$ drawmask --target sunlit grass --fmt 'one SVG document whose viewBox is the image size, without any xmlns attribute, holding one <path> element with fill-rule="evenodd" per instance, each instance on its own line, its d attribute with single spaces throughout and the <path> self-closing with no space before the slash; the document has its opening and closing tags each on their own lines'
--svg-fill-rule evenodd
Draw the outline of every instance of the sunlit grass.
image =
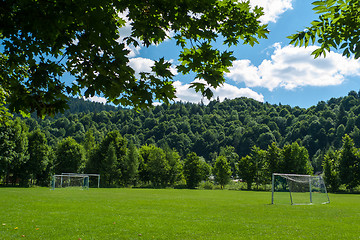
<svg viewBox="0 0 360 240">
<path fill-rule="evenodd" d="M 71 189 L 50 190 L 46 188 L 0 188 L 0 239 L 141 239 L 292 239 L 296 238 L 309 239 L 358 239 L 360 235 L 360 195 L 330 195 L 331 203 L 326 205 L 303 205 L 299 206 L 283 205 L 270 205 L 271 199 L 271 192 L 255 192 L 220 190 L 182 190 L 166 189 L 162 190 L 144 189 L 91 189 L 87 190 Z"/>
</svg>

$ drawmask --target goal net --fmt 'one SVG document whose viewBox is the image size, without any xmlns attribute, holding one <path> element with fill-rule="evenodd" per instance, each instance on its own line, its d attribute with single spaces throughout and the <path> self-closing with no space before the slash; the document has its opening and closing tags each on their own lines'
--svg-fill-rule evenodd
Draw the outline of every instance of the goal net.
<svg viewBox="0 0 360 240">
<path fill-rule="evenodd" d="M 87 176 L 88 178 L 88 187 L 92 188 L 95 187 L 100 188 L 100 174 L 84 173 L 86 174 L 74 173 L 62 173 L 61 175 L 79 176 Z"/>
<path fill-rule="evenodd" d="M 321 204 L 330 203 L 325 184 L 323 178 L 320 176 L 300 175 L 294 174 L 285 174 L 273 173 L 272 178 L 272 204 L 278 203 L 279 204 L 286 204 L 291 203 L 292 205 L 311 204 Z"/>
<path fill-rule="evenodd" d="M 89 176 L 85 174 L 62 174 L 58 175 L 53 175 L 52 181 L 51 183 L 51 187 L 53 190 L 57 188 L 75 188 L 88 189 L 89 187 Z"/>
</svg>

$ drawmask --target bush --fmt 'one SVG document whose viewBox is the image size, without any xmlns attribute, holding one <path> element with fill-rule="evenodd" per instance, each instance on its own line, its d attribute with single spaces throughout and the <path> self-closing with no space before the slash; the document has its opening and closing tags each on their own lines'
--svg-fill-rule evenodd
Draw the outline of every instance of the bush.
<svg viewBox="0 0 360 240">
<path fill-rule="evenodd" d="M 214 189 L 214 184 L 210 181 L 203 181 L 205 182 L 201 182 L 199 186 L 199 189 L 203 189 L 210 190 Z"/>
</svg>

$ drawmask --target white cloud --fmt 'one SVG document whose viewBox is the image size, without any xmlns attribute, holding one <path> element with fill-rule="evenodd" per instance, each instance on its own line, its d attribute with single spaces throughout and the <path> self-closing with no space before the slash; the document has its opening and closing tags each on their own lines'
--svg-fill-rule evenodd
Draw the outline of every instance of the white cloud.
<svg viewBox="0 0 360 240">
<path fill-rule="evenodd" d="M 137 58 L 133 58 L 129 59 L 129 66 L 135 70 L 136 76 L 136 77 L 140 77 L 139 76 L 138 74 L 141 72 L 150 72 L 152 71 L 151 68 L 154 64 L 154 61 L 150 59 L 138 57 Z M 173 73 L 171 74 L 177 75 L 177 70 L 173 65 L 172 67 L 171 65 L 170 70 Z M 169 62 L 173 62 L 173 60 L 169 60 Z"/>
<path fill-rule="evenodd" d="M 218 88 L 214 90 L 214 96 L 219 98 L 222 102 L 225 98 L 230 99 L 232 99 L 240 97 L 247 97 L 262 102 L 264 102 L 264 96 L 248 88 L 239 88 L 233 85 L 232 85 L 225 83 L 223 86 Z"/>
<path fill-rule="evenodd" d="M 155 106 L 159 106 L 163 104 L 160 102 L 153 102 L 154 103 L 151 105 Z"/>
<path fill-rule="evenodd" d="M 294 89 L 298 87 L 309 86 L 324 86 L 339 85 L 344 81 L 346 76 L 356 75 L 360 75 L 360 61 L 346 58 L 340 54 L 332 52 L 328 53 L 326 58 L 320 57 L 315 60 L 311 54 L 317 47 L 313 46 L 307 48 L 301 47 L 301 48 L 290 45 L 283 48 L 278 43 L 274 45 L 275 50 L 271 57 L 271 60 L 264 60 L 258 67 L 253 65 L 249 60 L 240 60 L 234 61 L 233 66 L 225 76 L 237 82 L 244 82 L 249 87 L 264 87 L 270 90 L 277 88 Z"/>
<path fill-rule="evenodd" d="M 83 96 L 84 100 L 88 100 L 94 102 L 98 102 L 104 104 L 106 104 L 107 101 L 106 98 L 97 96 L 93 96 L 93 97 L 86 98 L 84 97 Z"/>
<path fill-rule="evenodd" d="M 151 68 L 154 64 L 154 61 L 150 59 L 138 57 L 137 58 L 133 58 L 129 59 L 129 66 L 133 68 L 134 69 L 136 73 L 145 72 L 151 72 Z"/>
<path fill-rule="evenodd" d="M 225 99 L 232 99 L 240 97 L 246 97 L 254 99 L 258 101 L 263 102 L 265 97 L 261 94 L 259 94 L 252 90 L 248 88 L 239 88 L 235 86 L 225 83 L 224 85 L 216 89 L 212 89 L 214 94 L 214 99 L 219 98 L 221 102 Z M 176 94 L 177 98 L 174 100 L 179 101 L 196 103 L 200 103 L 202 100 L 206 105 L 209 101 L 207 99 L 202 97 L 201 93 L 196 93 L 194 89 L 190 88 L 190 84 L 183 84 L 179 81 L 174 81 L 174 85 L 176 89 Z"/>
<path fill-rule="evenodd" d="M 260 21 L 264 24 L 266 24 L 270 22 L 274 22 L 275 23 L 281 14 L 288 10 L 293 10 L 292 3 L 293 0 L 251 0 L 251 5 L 254 6 L 259 6 L 264 8 L 264 13 L 265 13 L 260 19 Z"/>
</svg>

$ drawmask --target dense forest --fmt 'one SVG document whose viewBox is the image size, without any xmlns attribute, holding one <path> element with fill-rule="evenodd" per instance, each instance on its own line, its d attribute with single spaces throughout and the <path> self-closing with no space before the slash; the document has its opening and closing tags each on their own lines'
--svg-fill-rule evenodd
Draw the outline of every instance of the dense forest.
<svg viewBox="0 0 360 240">
<path fill-rule="evenodd" d="M 48 185 L 51 174 L 65 172 L 76 172 L 99 173 L 104 177 L 103 186 L 122 186 L 149 185 L 157 187 L 182 185 L 195 188 L 203 180 L 210 180 L 224 187 L 230 178 L 243 180 L 249 189 L 269 182 L 271 172 L 302 173 L 318 174 L 323 172 L 332 191 L 336 191 L 342 186 L 352 190 L 359 185 L 360 156 L 358 149 L 360 145 L 360 92 L 352 91 L 347 96 L 323 101 L 307 109 L 259 102 L 251 99 L 242 98 L 220 101 L 215 99 L 206 105 L 180 102 L 169 105 L 160 105 L 150 109 L 138 111 L 90 102 L 79 99 L 72 99 L 66 112 L 42 119 L 37 118 L 35 114 L 28 118 L 17 116 L 1 122 L 0 141 L 0 183 L 27 185 L 31 184 Z"/>
</svg>

